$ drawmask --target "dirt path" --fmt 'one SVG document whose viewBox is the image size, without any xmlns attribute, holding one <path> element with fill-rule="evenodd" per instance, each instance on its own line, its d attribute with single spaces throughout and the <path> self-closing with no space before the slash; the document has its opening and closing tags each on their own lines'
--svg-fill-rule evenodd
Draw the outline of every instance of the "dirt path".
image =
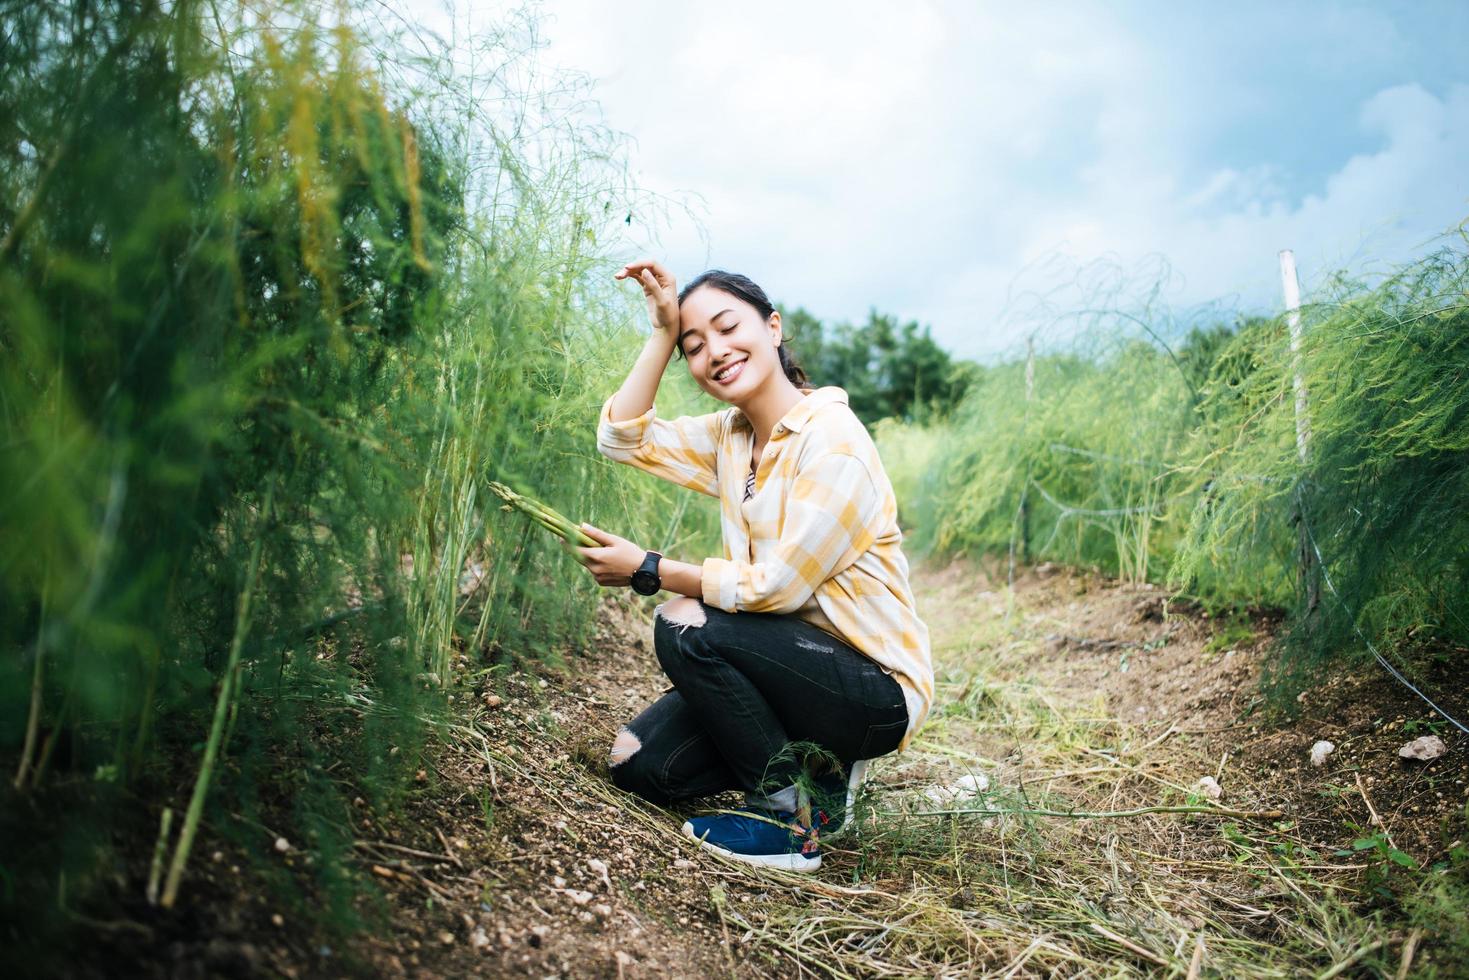
<svg viewBox="0 0 1469 980">
<path fill-rule="evenodd" d="M 1396 747 L 1429 728 L 1420 710 L 1378 677 L 1309 692 L 1295 722 L 1266 724 L 1257 681 L 1268 620 L 1214 624 L 1196 610 L 1171 608 L 1161 593 L 1043 568 L 1025 576 L 1012 593 L 969 564 L 920 573 L 921 607 L 932 628 L 941 704 L 909 752 L 873 763 L 857 831 L 834 840 L 816 877 L 760 872 L 697 852 L 676 833 L 686 809 L 664 813 L 621 794 L 606 781 L 605 752 L 616 726 L 664 689 L 650 649 L 646 608 L 610 605 L 594 652 L 551 674 L 493 673 L 443 742 L 408 806 L 392 814 L 359 813 L 355 853 L 360 872 L 381 886 L 380 928 L 343 950 L 281 921 L 264 899 L 238 906 L 177 955 L 173 975 L 589 976 L 1020 976 L 1155 973 L 1243 976 L 1393 974 L 1406 962 L 1416 970 L 1452 963 L 1448 940 L 1372 912 L 1371 889 L 1397 887 L 1406 871 L 1389 857 L 1397 849 L 1425 867 L 1465 839 L 1465 743 L 1442 732 L 1451 752 L 1433 763 L 1401 763 Z M 1307 754 L 1318 737 L 1338 745 L 1325 768 L 1311 768 Z M 1393 841 L 1337 855 L 1376 833 Z M 1216 802 L 1197 783 L 1207 775 L 1221 788 Z M 1131 812 L 1158 806 L 1201 812 Z"/>
</svg>

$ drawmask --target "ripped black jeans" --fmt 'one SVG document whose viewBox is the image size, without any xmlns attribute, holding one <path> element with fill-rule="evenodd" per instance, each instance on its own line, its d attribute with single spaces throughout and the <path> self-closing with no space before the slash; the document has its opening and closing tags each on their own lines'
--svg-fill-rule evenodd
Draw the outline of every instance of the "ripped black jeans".
<svg viewBox="0 0 1469 980">
<path fill-rule="evenodd" d="M 784 750 L 790 742 L 812 742 L 839 758 L 846 769 L 853 762 L 895 751 L 907 728 L 908 714 L 901 686 L 874 661 L 823 630 L 789 615 L 726 612 L 690 598 L 661 605 L 655 617 L 654 636 L 657 658 L 674 687 L 625 726 L 613 743 L 610 772 L 616 785 L 657 803 L 737 789 L 757 798 L 794 784 L 801 764 Z"/>
</svg>

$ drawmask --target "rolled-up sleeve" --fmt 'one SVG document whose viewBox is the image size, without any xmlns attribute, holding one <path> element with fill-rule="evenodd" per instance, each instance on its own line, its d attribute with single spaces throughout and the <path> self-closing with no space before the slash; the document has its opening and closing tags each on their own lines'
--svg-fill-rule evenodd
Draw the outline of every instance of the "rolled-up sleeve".
<svg viewBox="0 0 1469 980">
<path fill-rule="evenodd" d="M 790 613 L 802 607 L 820 584 L 852 564 L 877 541 L 883 518 L 883 499 L 866 464 L 856 456 L 830 451 L 800 469 L 793 480 L 774 551 L 768 560 L 753 562 L 708 557 L 702 565 L 701 582 L 704 603 L 728 611 Z"/>
<path fill-rule="evenodd" d="M 604 456 L 633 466 L 666 480 L 711 496 L 718 496 L 717 469 L 717 438 L 722 421 L 720 412 L 697 416 L 683 416 L 670 420 L 660 419 L 652 408 L 636 418 L 618 421 L 611 419 L 611 405 L 615 395 L 603 403 L 597 433 L 597 448 Z"/>
</svg>

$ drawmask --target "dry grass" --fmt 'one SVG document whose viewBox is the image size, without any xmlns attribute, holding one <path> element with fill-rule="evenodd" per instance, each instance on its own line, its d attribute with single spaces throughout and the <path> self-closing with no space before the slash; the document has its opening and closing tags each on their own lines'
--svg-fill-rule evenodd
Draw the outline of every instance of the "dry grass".
<svg viewBox="0 0 1469 980">
<path fill-rule="evenodd" d="M 1277 811 L 1249 820 L 1192 792 L 1193 783 L 1219 763 L 1202 758 L 1174 731 L 1110 716 L 1099 697 L 1080 700 L 1032 678 L 1048 626 L 1013 595 L 976 600 L 972 582 L 929 596 L 942 708 L 907 754 L 875 761 L 857 827 L 828 848 L 820 879 L 766 872 L 700 855 L 701 875 L 720 884 L 713 908 L 748 970 L 841 977 L 1107 975 L 1160 972 L 1185 976 L 1296 977 L 1353 966 L 1393 968 L 1404 938 L 1349 910 L 1361 865 L 1318 855 Z M 626 808 L 651 850 L 686 849 L 668 815 L 634 803 L 593 777 L 578 788 Z M 988 776 L 991 788 L 977 797 L 937 806 L 923 792 L 967 773 Z M 1191 811 L 1112 817 L 1089 816 L 1158 807 Z M 951 813 L 979 808 L 989 815 Z M 1038 809 L 1071 817 L 1038 816 Z"/>
<path fill-rule="evenodd" d="M 683 817 L 633 799 L 607 782 L 603 757 L 616 722 L 659 685 L 649 666 L 632 653 L 585 664 L 576 682 L 528 683 L 516 710 L 558 712 L 565 725 L 508 726 L 501 710 L 476 712 L 444 731 L 464 773 L 453 781 L 486 783 L 513 817 L 508 845 L 489 833 L 471 847 L 497 877 L 487 885 L 498 913 L 483 921 L 513 935 L 549 922 L 554 937 L 542 966 L 571 975 L 600 975 L 611 962 L 626 977 L 660 973 L 856 977 L 1097 976 L 1151 975 L 1269 977 L 1395 974 L 1405 961 L 1424 964 L 1422 936 L 1362 909 L 1363 859 L 1338 857 L 1294 805 L 1214 755 L 1212 745 L 1175 725 L 1134 716 L 1114 693 L 1065 683 L 1053 648 L 1056 628 L 1085 629 L 1067 610 L 1094 616 L 1098 601 L 1071 602 L 1055 588 L 982 593 L 969 569 L 960 576 L 929 575 L 920 585 L 933 631 L 941 706 L 907 753 L 874 761 L 854 827 L 832 838 L 816 877 L 758 870 L 699 851 L 677 831 Z M 580 922 L 546 882 L 554 873 L 617 852 L 607 886 L 582 881 L 612 908 L 611 922 Z M 978 795 L 935 801 L 930 792 L 967 774 L 984 775 L 990 787 Z M 1203 773 L 1221 778 L 1229 795 L 1216 804 L 1192 789 Z M 464 908 L 478 903 L 472 875 L 464 880 Z M 452 974 L 463 961 L 423 964 Z M 1209 636 L 1198 630 L 1185 641 L 1202 648 Z M 516 903 L 530 911 L 516 923 Z"/>
</svg>

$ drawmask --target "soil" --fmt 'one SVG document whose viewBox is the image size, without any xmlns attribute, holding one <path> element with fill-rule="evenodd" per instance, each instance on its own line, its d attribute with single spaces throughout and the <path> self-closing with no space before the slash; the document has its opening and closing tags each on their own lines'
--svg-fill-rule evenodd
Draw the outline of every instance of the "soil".
<svg viewBox="0 0 1469 980">
<path fill-rule="evenodd" d="M 775 897 L 842 895 L 859 871 L 839 856 L 802 887 L 702 855 L 675 830 L 695 806 L 667 811 L 647 806 L 615 790 L 606 779 L 606 751 L 617 728 L 667 687 L 652 657 L 648 606 L 608 599 L 595 642 L 560 669 L 532 668 L 494 675 L 492 684 L 458 692 L 462 724 L 442 733 L 407 805 L 387 814 L 357 806 L 352 868 L 367 888 L 357 904 L 374 928 L 345 940 L 325 934 L 306 916 L 272 905 L 271 891 L 239 853 L 202 838 L 186 886 L 188 912 L 165 915 L 140 900 L 152 840 L 139 835 L 134 879 L 119 884 L 115 907 L 89 909 L 97 941 L 76 957 L 73 975 L 210 976 L 465 976 L 604 977 L 797 975 L 808 971 L 785 950 L 749 938 L 729 909 L 756 909 Z M 1263 612 L 1220 625 L 1198 608 L 1170 602 L 1164 592 L 1048 565 L 1023 572 L 1008 599 L 1003 578 L 969 562 L 918 571 L 915 581 L 941 673 L 985 645 L 1000 677 L 1028 677 L 1046 698 L 1133 726 L 1149 737 L 1144 754 L 1165 774 L 1212 775 L 1222 789 L 1220 805 L 1247 811 L 1279 811 L 1299 842 L 1327 855 L 1379 829 L 1421 866 L 1435 861 L 1466 838 L 1466 740 L 1374 665 L 1357 666 L 1302 694 L 1293 717 L 1272 711 L 1260 694 L 1260 677 L 1279 618 Z M 1025 790 L 1036 748 L 998 727 L 975 736 L 963 751 L 996 761 L 991 778 Z M 941 757 L 923 752 L 920 745 L 872 776 L 878 796 L 948 779 Z M 1431 763 L 1401 760 L 1398 746 L 1430 731 L 1441 734 L 1450 751 Z M 284 841 L 278 870 L 308 889 L 307 853 Z M 1469 718 L 1469 695 L 1444 683 L 1445 709 Z M 1337 747 L 1323 768 L 1310 766 L 1310 746 L 1323 738 Z M 957 700 L 969 696 L 968 684 L 951 674 L 939 688 Z M 1221 848 L 1213 827 L 1196 842 L 1203 853 Z M 917 886 L 876 872 L 889 889 Z M 1009 632 L 984 631 L 1008 616 L 1015 622 Z"/>
<path fill-rule="evenodd" d="M 1139 722 L 1158 733 L 1153 752 L 1170 755 L 1175 765 L 1182 751 L 1169 745 L 1176 740 L 1208 766 L 1198 774 L 1214 776 L 1228 805 L 1240 809 L 1281 809 L 1297 826 L 1297 835 L 1326 854 L 1383 828 L 1398 848 L 1427 862 L 1466 838 L 1465 809 L 1469 801 L 1469 768 L 1463 735 L 1372 661 L 1331 665 L 1329 679 L 1298 694 L 1288 712 L 1266 702 L 1261 675 L 1282 618 L 1278 611 L 1250 610 L 1222 625 L 1195 604 L 1178 604 L 1152 585 L 1131 586 L 1046 564 L 1026 574 L 1017 588 L 1039 620 L 1052 619 L 1056 628 L 1043 637 L 1050 656 L 1027 656 L 1023 668 L 1030 678 L 1080 700 L 1101 693 L 1105 714 Z M 1460 720 L 1469 719 L 1469 689 L 1446 670 L 1426 678 L 1440 705 Z M 1428 733 L 1438 735 L 1452 751 L 1429 762 L 1399 758 L 1399 748 Z M 1311 748 L 1324 739 L 1335 746 L 1322 767 L 1311 766 Z M 974 570 L 961 563 L 949 572 L 968 590 Z M 939 586 L 945 576 L 935 576 L 928 588 Z"/>
</svg>

